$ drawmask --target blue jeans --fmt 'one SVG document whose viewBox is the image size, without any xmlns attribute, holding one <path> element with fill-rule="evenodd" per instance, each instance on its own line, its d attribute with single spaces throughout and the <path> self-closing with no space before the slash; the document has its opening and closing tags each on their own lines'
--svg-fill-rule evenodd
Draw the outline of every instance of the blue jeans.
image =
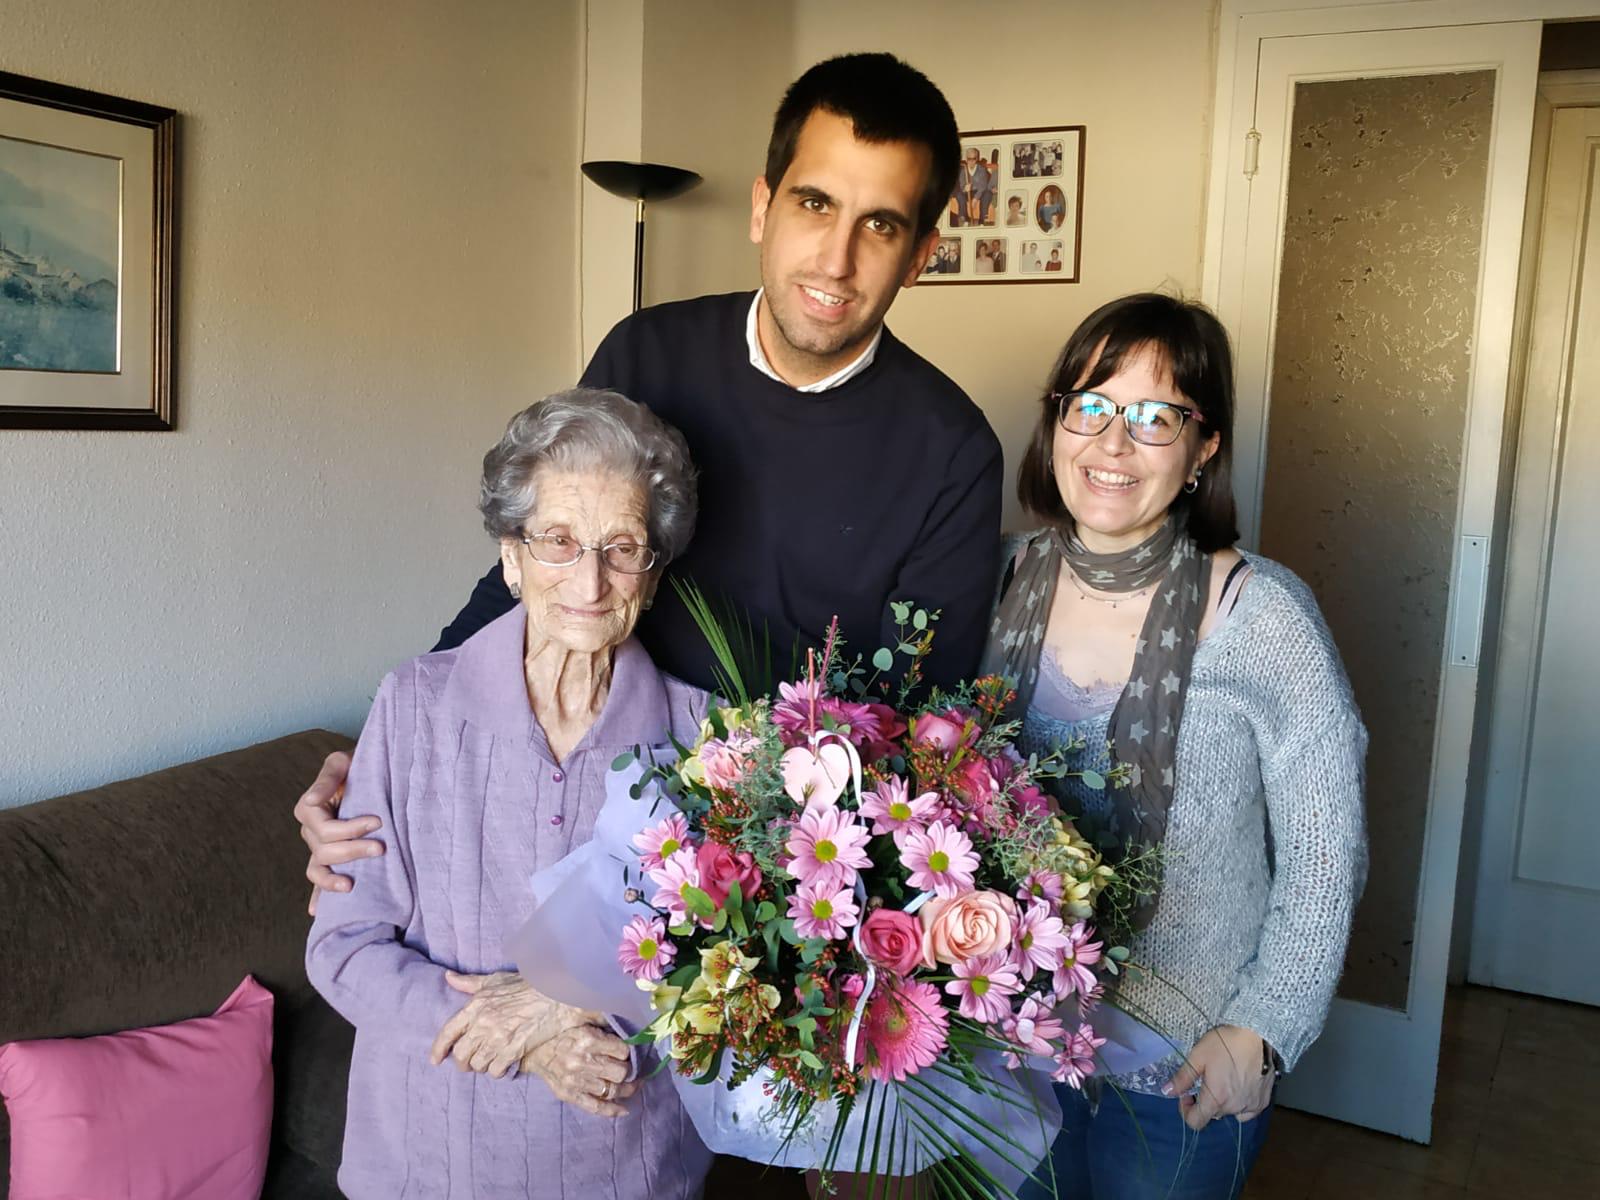
<svg viewBox="0 0 1600 1200">
<path fill-rule="evenodd" d="M 1063 1127 L 1050 1152 L 1059 1200 L 1236 1200 L 1263 1142 L 1272 1111 L 1271 1106 L 1254 1120 L 1242 1123 L 1232 1116 L 1215 1120 L 1198 1134 L 1183 1123 L 1177 1100 L 1102 1087 L 1097 1111 L 1078 1090 L 1058 1084 L 1055 1089 L 1063 1111 Z M 1030 1181 L 1020 1191 L 1021 1200 L 1045 1200 L 1050 1189 Z M 1042 1163 L 1038 1171 L 1048 1180 L 1048 1168 Z"/>
</svg>

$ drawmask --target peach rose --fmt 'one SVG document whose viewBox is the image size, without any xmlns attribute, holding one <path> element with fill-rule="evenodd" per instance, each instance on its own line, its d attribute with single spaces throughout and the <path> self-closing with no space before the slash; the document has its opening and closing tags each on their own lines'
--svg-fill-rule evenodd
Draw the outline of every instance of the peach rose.
<svg viewBox="0 0 1600 1200">
<path fill-rule="evenodd" d="M 954 964 L 985 955 L 1009 950 L 1018 913 L 1015 902 L 1008 896 L 989 890 L 981 890 L 962 894 L 952 899 L 932 898 L 917 912 L 923 928 L 923 963 L 930 968 L 937 963 Z"/>
</svg>

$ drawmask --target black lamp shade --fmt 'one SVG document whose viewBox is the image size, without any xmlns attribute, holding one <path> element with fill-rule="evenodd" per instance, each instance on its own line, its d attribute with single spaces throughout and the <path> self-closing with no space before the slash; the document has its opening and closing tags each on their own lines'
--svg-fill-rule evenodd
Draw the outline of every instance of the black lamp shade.
<svg viewBox="0 0 1600 1200">
<path fill-rule="evenodd" d="M 656 163 L 640 163 L 612 160 L 598 160 L 583 163 L 581 168 L 585 176 L 608 192 L 621 198 L 651 202 L 674 198 L 703 181 L 701 175 L 685 169 Z"/>
</svg>

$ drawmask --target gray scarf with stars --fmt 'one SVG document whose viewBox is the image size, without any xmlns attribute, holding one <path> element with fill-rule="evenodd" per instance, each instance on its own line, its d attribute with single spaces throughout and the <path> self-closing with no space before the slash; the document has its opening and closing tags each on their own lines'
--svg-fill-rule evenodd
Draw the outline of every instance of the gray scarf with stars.
<svg viewBox="0 0 1600 1200">
<path fill-rule="evenodd" d="M 1209 586 L 1209 560 L 1187 534 L 1186 514 L 1174 513 L 1152 537 L 1130 550 L 1115 554 L 1092 554 L 1075 535 L 1047 529 L 1026 542 L 1014 573 L 997 606 L 980 673 L 1001 674 L 1016 680 L 1015 712 L 1025 713 L 1037 687 L 1040 656 L 1062 558 L 1085 585 L 1099 591 L 1128 594 L 1156 585 L 1135 649 L 1131 676 L 1111 714 L 1108 732 L 1112 760 L 1127 767 L 1127 785 L 1113 790 L 1110 832 L 1119 842 L 1138 848 L 1161 846 L 1174 793 L 1176 748 L 1193 658 Z M 1152 894 L 1141 907 L 1134 923 L 1141 928 L 1153 913 L 1156 898 Z"/>
</svg>

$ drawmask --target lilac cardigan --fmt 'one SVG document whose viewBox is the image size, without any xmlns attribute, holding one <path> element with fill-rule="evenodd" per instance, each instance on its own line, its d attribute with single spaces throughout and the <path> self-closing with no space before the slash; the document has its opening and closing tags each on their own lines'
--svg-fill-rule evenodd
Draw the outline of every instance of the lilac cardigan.
<svg viewBox="0 0 1600 1200">
<path fill-rule="evenodd" d="M 352 891 L 322 895 L 308 942 L 307 970 L 312 983 L 356 1028 L 340 1186 L 351 1198 L 474 1197 L 672 1198 L 697 1196 L 710 1160 L 663 1072 L 645 1083 L 622 1119 L 599 1118 L 560 1102 L 536 1075 L 500 1079 L 429 1065 L 426 1056 L 439 1029 L 466 1001 L 445 983 L 446 968 L 473 974 L 515 969 L 501 949 L 504 937 L 530 914 L 529 876 L 587 841 L 604 798 L 603 780 L 618 751 L 639 743 L 692 742 L 706 705 L 705 693 L 658 672 L 644 648 L 632 638 L 616 649 L 610 694 L 598 719 L 563 764 L 556 763 L 531 709 L 524 680 L 525 610 L 519 605 L 455 649 L 421 656 L 389 675 L 379 689 L 352 763 L 340 816 L 378 815 L 386 854 L 351 864 Z"/>
</svg>

